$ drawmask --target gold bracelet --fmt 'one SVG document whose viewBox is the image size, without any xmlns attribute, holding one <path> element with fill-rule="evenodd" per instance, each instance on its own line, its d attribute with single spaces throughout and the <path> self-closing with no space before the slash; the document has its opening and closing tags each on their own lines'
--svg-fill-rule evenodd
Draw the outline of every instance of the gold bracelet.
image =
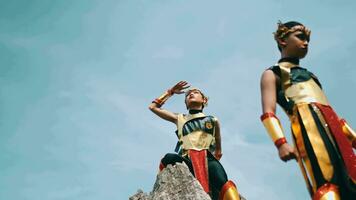
<svg viewBox="0 0 356 200">
<path fill-rule="evenodd" d="M 153 101 L 152 102 L 157 104 L 160 107 L 167 101 L 169 97 L 170 97 L 174 94 L 172 90 L 170 89 L 169 89 L 159 97 L 157 98 Z"/>
</svg>

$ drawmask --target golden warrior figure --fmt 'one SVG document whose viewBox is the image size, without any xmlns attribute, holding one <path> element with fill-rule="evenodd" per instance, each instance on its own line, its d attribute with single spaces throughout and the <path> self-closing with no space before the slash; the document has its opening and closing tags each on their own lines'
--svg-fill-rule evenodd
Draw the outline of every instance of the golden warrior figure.
<svg viewBox="0 0 356 200">
<path fill-rule="evenodd" d="M 281 53 L 281 58 L 277 64 L 271 67 L 264 72 L 261 78 L 261 89 L 263 113 L 261 119 L 264 125 L 278 150 L 279 156 L 284 162 L 295 158 L 298 162 L 307 185 L 308 189 L 313 200 L 356 200 L 356 157 L 353 148 L 356 148 L 356 136 L 354 132 L 344 119 L 338 117 L 330 105 L 322 89 L 322 87 L 317 77 L 306 69 L 300 66 L 299 60 L 306 56 L 308 49 L 311 31 L 302 24 L 298 22 L 291 21 L 286 23 L 278 23 L 278 27 L 274 35 Z M 289 117 L 291 124 L 292 137 L 294 144 L 293 146 L 288 143 L 285 137 L 279 120 L 275 114 L 276 104 L 280 105 Z"/>
<path fill-rule="evenodd" d="M 240 196 L 234 183 L 228 180 L 227 176 L 223 167 L 219 161 L 222 155 L 221 150 L 221 145 L 220 126 L 217 118 L 203 114 L 203 109 L 207 104 L 208 98 L 204 95 L 202 91 L 196 88 L 192 88 L 186 91 L 185 96 L 185 103 L 189 113 L 187 114 L 176 114 L 160 108 L 172 95 L 185 93 L 182 90 L 189 88 L 188 83 L 184 81 L 180 81 L 174 86 L 166 91 L 163 95 L 156 99 L 150 104 L 149 109 L 154 113 L 163 119 L 173 123 L 178 127 L 176 132 L 179 141 L 176 150 L 178 153 L 168 153 L 161 159 L 160 170 L 169 164 L 173 165 L 177 162 L 182 162 L 186 163 L 192 173 L 198 180 L 204 189 L 214 200 L 218 199 L 223 200 L 240 200 Z"/>
</svg>

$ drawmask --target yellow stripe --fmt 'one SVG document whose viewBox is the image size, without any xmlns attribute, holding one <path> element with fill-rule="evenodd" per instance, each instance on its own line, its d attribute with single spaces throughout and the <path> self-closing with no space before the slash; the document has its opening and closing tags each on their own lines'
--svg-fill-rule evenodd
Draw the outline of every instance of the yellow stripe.
<svg viewBox="0 0 356 200">
<path fill-rule="evenodd" d="M 319 165 L 322 173 L 324 177 L 327 181 L 330 181 L 333 175 L 334 171 L 333 167 L 331 163 L 330 158 L 327 152 L 327 150 L 318 130 L 317 126 L 312 115 L 308 106 L 308 104 L 298 104 L 298 110 L 300 114 L 302 121 L 307 133 L 307 135 L 311 144 Z"/>
<path fill-rule="evenodd" d="M 300 158 L 298 160 L 299 165 L 301 169 L 303 176 L 305 180 L 306 184 L 308 184 L 310 179 L 313 191 L 309 191 L 313 193 L 317 190 L 317 186 L 315 178 L 308 155 L 305 149 L 305 146 L 301 130 L 300 124 L 298 118 L 298 114 L 296 113 L 292 116 L 291 120 L 292 126 L 292 131 L 294 135 L 296 147 L 297 147 Z"/>
</svg>

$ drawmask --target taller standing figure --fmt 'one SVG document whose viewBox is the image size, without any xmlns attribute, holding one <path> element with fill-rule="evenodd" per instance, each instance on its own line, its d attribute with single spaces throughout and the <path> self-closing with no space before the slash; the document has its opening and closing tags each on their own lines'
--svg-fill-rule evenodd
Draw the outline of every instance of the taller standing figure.
<svg viewBox="0 0 356 200">
<path fill-rule="evenodd" d="M 284 162 L 295 158 L 298 161 L 309 191 L 313 200 L 356 200 L 356 157 L 353 150 L 356 146 L 356 136 L 354 132 L 344 119 L 340 118 L 334 111 L 330 105 L 322 89 L 321 83 L 316 76 L 305 68 L 301 67 L 299 61 L 307 55 L 309 44 L 311 31 L 299 22 L 292 21 L 285 23 L 278 23 L 278 27 L 274 35 L 281 53 L 281 58 L 277 64 L 264 71 L 261 78 L 261 84 L 262 106 L 263 112 L 261 119 L 264 125 L 278 150 L 279 156 Z M 276 103 L 280 105 L 289 117 L 291 124 L 291 128 L 294 145 L 290 145 L 285 138 L 284 133 L 279 120 L 275 114 L 276 108 Z"/>
</svg>

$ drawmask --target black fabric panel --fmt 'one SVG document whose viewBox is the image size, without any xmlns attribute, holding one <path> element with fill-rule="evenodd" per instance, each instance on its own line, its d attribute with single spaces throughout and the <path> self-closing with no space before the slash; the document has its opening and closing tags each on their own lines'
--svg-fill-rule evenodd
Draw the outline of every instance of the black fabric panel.
<svg viewBox="0 0 356 200">
<path fill-rule="evenodd" d="M 194 175 L 194 171 L 190 160 L 189 159 L 174 153 L 168 153 L 162 158 L 161 163 L 165 166 L 167 166 L 169 164 L 173 165 L 178 162 L 180 163 L 184 162 L 188 167 L 191 173 Z"/>
<path fill-rule="evenodd" d="M 304 143 L 307 154 L 311 163 L 312 169 L 315 179 L 317 185 L 317 189 L 318 188 L 324 184 L 326 182 L 323 176 L 314 151 L 312 147 L 311 143 L 308 137 L 308 134 L 302 122 L 302 120 L 299 114 L 298 115 L 298 120 L 300 121 L 301 131 L 303 138 Z"/>
<path fill-rule="evenodd" d="M 312 78 L 311 75 L 312 74 L 305 69 L 300 67 L 293 67 L 292 69 L 291 67 L 290 77 L 291 75 L 290 79 L 291 77 L 291 82 L 292 84 L 296 83 L 303 82 L 307 81 Z"/>
</svg>

